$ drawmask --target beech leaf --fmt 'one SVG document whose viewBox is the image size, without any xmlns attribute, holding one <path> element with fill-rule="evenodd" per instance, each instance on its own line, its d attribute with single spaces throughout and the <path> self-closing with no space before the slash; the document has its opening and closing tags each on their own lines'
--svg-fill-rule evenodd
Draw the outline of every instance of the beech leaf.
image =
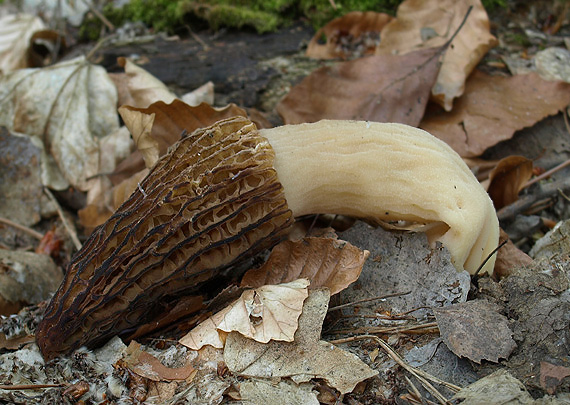
<svg viewBox="0 0 570 405">
<path fill-rule="evenodd" d="M 293 342 L 285 342 L 273 341 L 263 345 L 234 332 L 228 334 L 224 354 L 224 358 L 228 367 L 231 372 L 240 376 L 259 378 L 268 378 L 291 377 L 297 384 L 316 378 L 325 380 L 328 384 L 344 394 L 352 391 L 358 383 L 378 374 L 378 371 L 372 369 L 356 356 L 320 339 L 323 321 L 327 312 L 330 295 L 327 289 L 316 289 L 311 291 L 303 306 L 303 311 L 299 319 L 299 326 Z"/>
<path fill-rule="evenodd" d="M 381 122 L 394 122 L 417 126 L 423 115 L 430 93 L 438 72 L 441 48 L 433 48 L 402 55 L 377 55 L 340 63 L 332 67 L 322 67 L 305 78 L 299 85 L 295 86 L 276 108 L 286 124 L 295 124 L 330 119 L 366 120 Z"/>
<path fill-rule="evenodd" d="M 302 311 L 303 303 L 307 297 L 309 281 L 305 279 L 299 279 L 292 282 L 275 285 L 267 285 L 254 289 L 244 291 L 239 299 L 200 324 L 180 340 L 180 343 L 194 350 L 198 350 L 205 345 L 210 345 L 217 348 L 222 348 L 224 344 L 217 331 L 228 332 L 236 331 L 244 336 L 265 344 L 271 340 L 292 341 L 298 326 L 297 321 Z"/>
<path fill-rule="evenodd" d="M 535 73 L 510 77 L 492 76 L 476 70 L 467 81 L 464 95 L 458 99 L 452 112 L 447 113 L 439 109 L 428 109 L 420 127 L 446 142 L 463 157 L 475 157 L 480 155 L 488 148 L 504 140 L 510 139 L 517 130 L 531 126 L 547 116 L 556 114 L 570 103 L 570 83 L 543 80 Z"/>
<path fill-rule="evenodd" d="M 493 202 L 496 209 L 509 205 L 517 200 L 519 192 L 533 175 L 533 161 L 522 156 L 509 156 L 500 160 L 496 167 L 492 170 L 489 176 L 490 183 L 488 188 L 488 192 Z"/>
<path fill-rule="evenodd" d="M 466 79 L 489 49 L 496 45 L 497 41 L 495 37 L 490 34 L 490 24 L 486 11 L 479 0 L 405 0 L 398 8 L 396 19 L 392 20 L 381 32 L 381 42 L 377 49 L 377 54 L 385 55 L 397 53 L 403 54 L 421 49 L 443 46 L 451 37 L 459 27 L 468 11 L 469 7 L 473 7 L 466 21 L 446 51 L 442 59 L 442 64 L 432 91 L 433 98 L 447 111 L 451 110 L 454 99 L 462 94 Z"/>
<path fill-rule="evenodd" d="M 241 286 L 256 287 L 268 284 L 276 284 L 288 282 L 301 278 L 311 280 L 310 288 L 328 287 L 332 295 L 342 290 L 358 279 L 365 261 L 369 255 L 368 251 L 360 249 L 346 242 L 331 238 L 308 237 L 298 241 L 285 241 L 274 247 L 267 261 L 260 268 L 249 270 L 242 278 Z"/>
<path fill-rule="evenodd" d="M 390 15 L 371 11 L 364 12 L 358 11 L 353 11 L 333 20 L 317 31 L 309 43 L 305 54 L 309 57 L 319 59 L 330 59 L 339 58 L 346 59 L 353 55 L 349 54 L 350 50 L 343 48 L 342 44 L 346 41 L 357 41 L 364 42 L 361 37 L 372 33 L 379 37 L 380 32 L 385 25 L 393 19 Z M 375 44 L 362 50 L 364 55 L 371 54 L 375 52 Z M 324 35 L 326 38 L 326 43 L 321 45 L 320 41 Z"/>
</svg>

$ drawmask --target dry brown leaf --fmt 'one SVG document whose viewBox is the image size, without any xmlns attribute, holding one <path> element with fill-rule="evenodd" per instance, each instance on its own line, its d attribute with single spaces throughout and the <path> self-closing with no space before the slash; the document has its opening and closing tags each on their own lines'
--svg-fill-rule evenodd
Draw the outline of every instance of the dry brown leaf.
<svg viewBox="0 0 570 405">
<path fill-rule="evenodd" d="M 184 380 L 191 376 L 191 375 L 195 370 L 189 363 L 182 367 L 176 368 L 165 367 L 157 358 L 149 353 L 142 350 L 140 344 L 133 340 L 127 349 L 126 363 L 131 370 L 142 377 L 147 378 L 153 381 L 157 381 Z"/>
<path fill-rule="evenodd" d="M 368 251 L 359 249 L 347 242 L 329 238 L 308 237 L 298 241 L 285 241 L 274 247 L 267 261 L 260 268 L 249 270 L 243 277 L 241 285 L 249 287 L 257 287 L 269 284 L 280 284 L 302 278 L 310 280 L 310 288 L 328 287 L 332 295 L 337 293 L 358 279 L 365 261 L 369 255 Z"/>
<path fill-rule="evenodd" d="M 224 344 L 218 334 L 218 330 L 225 332 L 237 331 L 244 336 L 265 344 L 271 340 L 292 341 L 298 325 L 297 321 L 302 311 L 303 303 L 308 295 L 308 289 L 309 281 L 305 279 L 300 279 L 292 282 L 276 285 L 268 285 L 255 289 L 245 291 L 240 298 L 221 311 L 204 321 L 181 339 L 180 343 L 194 350 L 198 350 L 205 345 L 210 345 L 217 348 L 222 348 Z"/>
<path fill-rule="evenodd" d="M 144 154 L 147 167 L 151 167 L 157 159 L 165 153 L 169 147 L 179 139 L 183 132 L 191 133 L 196 129 L 208 126 L 222 119 L 237 116 L 247 117 L 246 112 L 234 104 L 230 104 L 223 108 L 214 108 L 207 104 L 203 103 L 196 107 L 192 107 L 180 100 L 176 99 L 169 105 L 161 101 L 152 104 L 147 108 L 139 108 L 128 106 L 119 107 L 119 111 L 136 142 L 140 142 L 140 147 L 145 150 Z M 114 179 L 115 184 L 144 168 L 141 160 L 132 157 L 128 168 L 121 164 L 117 169 L 122 175 L 118 182 L 119 176 Z"/>
<path fill-rule="evenodd" d="M 562 366 L 558 366 L 545 361 L 541 361 L 540 366 L 540 384 L 543 389 L 550 395 L 555 394 L 557 388 L 561 383 L 563 379 L 570 376 L 570 368 Z"/>
<path fill-rule="evenodd" d="M 35 335 L 26 335 L 12 338 L 7 340 L 5 333 L 0 332 L 0 349 L 7 350 L 16 350 L 27 344 L 35 341 Z"/>
<path fill-rule="evenodd" d="M 488 188 L 488 192 L 497 210 L 514 202 L 518 199 L 518 194 L 533 174 L 533 161 L 523 156 L 509 156 L 500 160 L 496 167 L 492 170 L 489 176 L 490 183 Z"/>
<path fill-rule="evenodd" d="M 508 242 L 498 250 L 493 275 L 498 279 L 504 278 L 510 275 L 514 269 L 523 266 L 529 266 L 533 263 L 533 259 L 517 247 L 509 238 L 508 234 L 502 229 L 500 229 L 500 234 L 499 245 L 506 241 Z"/>
<path fill-rule="evenodd" d="M 516 131 L 532 125 L 547 116 L 555 114 L 570 103 L 570 83 L 545 81 L 536 74 L 518 75 L 513 77 L 491 76 L 476 70 L 467 81 L 464 95 L 458 99 L 452 112 L 447 113 L 439 109 L 428 109 L 420 127 L 446 142 L 463 157 L 475 157 L 481 155 L 485 150 L 501 141 L 511 138 Z"/>
<path fill-rule="evenodd" d="M 432 48 L 402 55 L 377 55 L 340 63 L 335 66 L 320 68 L 304 79 L 299 85 L 295 86 L 276 108 L 286 124 L 294 124 L 318 121 L 322 119 L 334 119 L 365 120 L 381 122 L 394 122 L 417 126 L 423 115 L 429 97 L 429 93 L 438 72 L 440 48 Z"/>
<path fill-rule="evenodd" d="M 374 33 L 378 36 L 383 27 L 394 18 L 385 13 L 353 11 L 333 20 L 317 31 L 309 43 L 305 54 L 309 57 L 319 59 L 328 59 L 341 58 L 346 59 L 350 56 L 346 49 L 342 48 L 344 41 L 353 42 L 363 36 Z M 375 45 L 373 42 L 367 46 L 364 42 L 365 49 L 361 52 L 365 55 L 374 53 L 375 49 Z M 320 42 L 323 36 L 326 37 L 326 44 L 321 44 Z"/>
<path fill-rule="evenodd" d="M 512 337 L 513 333 L 508 326 L 508 319 L 497 312 L 496 306 L 484 300 L 475 300 L 439 308 L 432 308 L 442 337 L 447 347 L 455 354 L 460 357 L 465 357 L 479 364 L 483 359 L 497 363 L 500 358 L 507 358 L 517 346 Z"/>
<path fill-rule="evenodd" d="M 116 89 L 103 68 L 89 63 L 83 58 L 78 58 L 40 69 L 20 69 L 0 78 L 0 124 L 15 132 L 33 137 L 43 146 L 41 161 L 42 167 L 42 181 L 44 185 L 57 190 L 65 189 L 71 185 L 82 191 L 86 191 L 93 185 L 93 181 L 87 180 L 99 173 L 99 138 L 115 131 L 118 127 L 118 118 L 116 112 Z"/>
<path fill-rule="evenodd" d="M 27 14 L 19 14 L 15 15 L 6 15 L 0 19 L 0 73 L 6 74 L 17 69 L 29 67 L 28 60 L 28 49 L 30 44 L 30 40 L 35 32 L 44 29 L 45 25 L 39 17 Z"/>
<path fill-rule="evenodd" d="M 490 34 L 490 25 L 486 11 L 479 0 L 408 0 L 399 5 L 396 18 L 381 31 L 381 41 L 376 54 L 403 54 L 420 49 L 443 46 L 451 37 L 459 27 L 470 6 L 474 6 L 471 13 L 463 26 L 446 51 L 442 61 L 442 65 L 432 92 L 434 98 L 447 112 L 451 110 L 454 98 L 459 97 L 463 92 L 466 79 L 489 49 L 496 45 L 497 41 L 495 37 Z"/>
</svg>

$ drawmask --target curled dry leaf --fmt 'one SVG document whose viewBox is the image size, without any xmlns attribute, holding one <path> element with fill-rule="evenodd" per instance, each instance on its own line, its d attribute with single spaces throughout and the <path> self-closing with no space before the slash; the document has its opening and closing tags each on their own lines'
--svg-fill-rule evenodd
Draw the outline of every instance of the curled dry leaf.
<svg viewBox="0 0 570 405">
<path fill-rule="evenodd" d="M 430 93 L 438 72 L 439 47 L 410 53 L 406 55 L 377 55 L 340 63 L 336 66 L 320 68 L 307 77 L 298 85 L 294 87 L 276 108 L 286 124 L 294 124 L 329 119 L 366 120 L 380 122 L 394 122 L 417 126 L 423 115 Z"/>
<path fill-rule="evenodd" d="M 6 74 L 17 69 L 29 67 L 28 58 L 28 51 L 31 39 L 35 32 L 44 29 L 45 25 L 41 19 L 35 15 L 25 14 L 19 14 L 15 15 L 6 15 L 0 19 L 0 73 Z"/>
<path fill-rule="evenodd" d="M 245 291 L 240 298 L 221 311 L 204 321 L 181 339 L 180 343 L 194 350 L 198 350 L 205 345 L 210 345 L 217 348 L 223 348 L 224 344 L 217 331 L 229 332 L 236 331 L 246 337 L 265 344 L 271 340 L 292 341 L 298 326 L 297 322 L 303 307 L 303 303 L 307 297 L 309 281 L 305 279 L 299 279 L 294 281 L 277 285 L 268 285 Z"/>
<path fill-rule="evenodd" d="M 302 278 L 310 280 L 310 288 L 328 287 L 332 295 L 336 294 L 358 279 L 365 261 L 369 255 L 368 251 L 359 249 L 347 242 L 330 238 L 308 237 L 298 241 L 285 241 L 274 247 L 267 261 L 259 268 L 250 270 L 244 276 L 241 282 L 242 286 L 259 287 L 268 284 L 280 284 Z"/>
<path fill-rule="evenodd" d="M 394 18 L 385 13 L 353 11 L 333 20 L 317 31 L 309 43 L 307 48 L 306 55 L 312 58 L 322 59 L 349 58 L 350 49 L 343 49 L 343 44 L 357 41 L 361 42 L 360 47 L 365 48 L 359 52 L 365 55 L 374 53 L 376 45 L 372 40 L 368 45 L 365 38 L 361 38 L 372 34 L 377 37 L 384 26 Z M 324 35 L 326 38 L 326 43 L 320 43 Z"/>
<path fill-rule="evenodd" d="M 533 161 L 523 156 L 509 156 L 500 160 L 496 167 L 492 170 L 489 176 L 490 183 L 488 188 L 488 192 L 493 202 L 496 209 L 509 205 L 517 200 L 519 192 L 533 175 Z"/>
<path fill-rule="evenodd" d="M 474 7 L 465 23 L 446 51 L 442 61 L 442 65 L 431 93 L 435 99 L 447 112 L 451 110 L 454 98 L 459 97 L 463 92 L 466 79 L 489 49 L 496 45 L 497 41 L 495 37 L 490 34 L 490 25 L 486 11 L 479 0 L 408 0 L 399 5 L 396 18 L 381 31 L 381 41 L 376 54 L 386 55 L 395 53 L 403 54 L 420 49 L 439 47 L 446 43 L 459 27 L 470 6 Z"/>
<path fill-rule="evenodd" d="M 119 128 L 116 110 L 116 89 L 103 68 L 89 63 L 83 58 L 77 58 L 41 69 L 24 69 L 13 72 L 0 78 L 0 125 L 4 125 L 11 131 L 34 137 L 43 147 L 41 160 L 42 164 L 42 181 L 44 185 L 57 190 L 64 189 L 71 185 L 82 191 L 88 190 L 93 184 L 87 180 L 99 172 L 99 139 Z"/>
<path fill-rule="evenodd" d="M 343 393 L 352 392 L 358 383 L 378 374 L 378 371 L 372 369 L 356 356 L 320 339 L 323 321 L 327 313 L 330 295 L 328 289 L 316 289 L 310 291 L 308 298 L 304 302 L 302 313 L 298 321 L 299 327 L 292 342 L 272 341 L 266 344 L 259 343 L 234 332 L 230 333 L 227 337 L 224 353 L 224 359 L 230 371 L 239 376 L 269 379 L 291 377 L 297 384 L 314 378 L 324 379 L 327 384 Z"/>
<path fill-rule="evenodd" d="M 115 74 L 111 76 L 118 88 L 120 97 L 117 105 L 129 105 L 135 107 L 144 108 L 158 101 L 162 101 L 166 103 L 170 103 L 176 99 L 176 95 L 169 90 L 165 84 L 147 71 L 137 65 L 127 58 L 119 57 L 116 62 L 125 70 L 125 74 Z"/>
<path fill-rule="evenodd" d="M 452 112 L 447 113 L 439 109 L 428 109 L 420 127 L 446 142 L 463 157 L 473 157 L 481 155 L 486 149 L 504 140 L 511 138 L 516 131 L 533 125 L 544 117 L 555 114 L 570 103 L 570 83 L 546 81 L 535 73 L 510 77 L 492 76 L 476 70 L 467 81 L 464 95 L 458 99 Z"/>
<path fill-rule="evenodd" d="M 185 130 L 190 135 L 195 129 L 206 127 L 222 119 L 237 116 L 247 117 L 246 112 L 234 104 L 230 104 L 223 108 L 215 108 L 203 103 L 196 107 L 192 107 L 180 100 L 176 99 L 169 104 L 160 101 L 153 103 L 147 108 L 139 108 L 128 106 L 119 107 L 119 111 L 134 138 L 138 148 L 145 150 L 143 163 L 143 154 L 137 151 L 124 162 L 118 166 L 113 181 L 116 184 L 133 174 L 147 167 L 151 167 L 155 163 L 157 158 L 165 154 L 169 146 L 173 145 L 180 137 Z"/>
</svg>

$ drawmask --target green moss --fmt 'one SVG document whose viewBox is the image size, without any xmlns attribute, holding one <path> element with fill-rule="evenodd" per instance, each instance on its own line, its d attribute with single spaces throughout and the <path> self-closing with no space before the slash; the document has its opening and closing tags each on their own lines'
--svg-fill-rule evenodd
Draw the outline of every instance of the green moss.
<svg viewBox="0 0 570 405">
<path fill-rule="evenodd" d="M 494 10 L 498 8 L 507 8 L 507 0 L 482 0 L 482 4 L 486 10 L 486 11 L 490 11 Z"/>
<path fill-rule="evenodd" d="M 110 4 L 104 8 L 104 15 L 114 24 L 118 26 L 122 25 L 125 21 L 141 21 L 158 32 L 163 31 L 170 33 L 174 33 L 182 25 L 183 17 L 183 13 L 180 6 L 181 1 L 163 0 L 131 0 L 128 4 L 121 8 L 116 8 Z"/>
<path fill-rule="evenodd" d="M 301 18 L 307 19 L 315 28 L 319 28 L 334 18 L 339 17 L 351 11 L 369 11 L 386 12 L 393 15 L 403 0 L 334 0 L 334 8 L 330 0 L 132 0 L 120 10 L 110 6 L 105 7 L 104 12 L 107 18 L 116 25 L 121 25 L 126 21 L 141 21 L 155 30 L 173 33 L 184 25 L 186 16 L 194 16 L 207 22 L 211 28 L 231 27 L 238 28 L 250 27 L 261 33 L 275 30 L 291 21 Z M 488 9 L 507 6 L 507 0 L 483 0 L 484 6 Z M 86 35 L 91 38 L 92 32 L 86 29 Z"/>
<path fill-rule="evenodd" d="M 244 7 L 239 7 L 227 5 L 219 5 L 211 8 L 208 14 L 207 19 L 211 27 L 216 30 L 223 26 L 238 28 L 246 26 L 253 27 L 257 32 L 262 33 L 276 30 L 280 26 L 281 20 L 277 15 L 267 12 L 258 10 L 254 10 Z"/>
</svg>

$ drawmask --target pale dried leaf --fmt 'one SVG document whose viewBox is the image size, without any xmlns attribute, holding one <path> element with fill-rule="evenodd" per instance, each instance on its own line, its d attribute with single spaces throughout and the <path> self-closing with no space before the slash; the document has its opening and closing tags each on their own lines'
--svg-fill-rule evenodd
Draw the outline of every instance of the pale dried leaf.
<svg viewBox="0 0 570 405">
<path fill-rule="evenodd" d="M 157 101 L 162 101 L 168 104 L 177 98 L 175 94 L 169 90 L 165 84 L 147 71 L 128 59 L 120 56 L 117 60 L 119 66 L 123 67 L 125 71 L 124 75 L 117 75 L 113 76 L 116 80 L 124 80 L 124 83 L 119 84 L 117 87 L 123 87 L 127 90 L 123 94 L 122 99 L 119 99 L 119 105 L 129 105 L 134 107 L 145 108 Z"/>
<path fill-rule="evenodd" d="M 235 374 L 247 377 L 269 378 L 290 377 L 297 383 L 308 381 L 314 378 L 324 379 L 330 386 L 335 388 L 344 394 L 352 391 L 358 383 L 379 373 L 370 368 L 355 355 L 345 351 L 325 341 L 319 340 L 323 321 L 328 309 L 329 292 L 324 288 L 311 291 L 304 305 L 302 314 L 299 320 L 299 326 L 293 342 L 279 342 L 275 341 L 264 344 L 254 341 L 234 332 L 230 333 L 227 337 L 224 353 L 224 358 L 229 369 Z"/>
<path fill-rule="evenodd" d="M 187 104 L 191 106 L 197 106 L 203 103 L 214 105 L 214 83 L 210 81 L 190 92 L 182 95 L 181 100 Z"/>
<path fill-rule="evenodd" d="M 309 57 L 319 59 L 328 59 L 341 58 L 345 59 L 349 57 L 347 50 L 342 48 L 342 43 L 346 41 L 353 41 L 357 40 L 362 36 L 371 33 L 379 34 L 382 28 L 394 18 L 385 13 L 353 11 L 333 20 L 317 31 L 309 43 L 305 54 Z M 363 50 L 364 55 L 374 53 L 375 44 L 373 44 Z M 326 43 L 322 44 L 320 42 L 323 36 L 326 37 Z"/>
<path fill-rule="evenodd" d="M 570 103 L 570 83 L 546 81 L 534 73 L 512 77 L 492 76 L 476 70 L 467 81 L 464 95 L 458 99 L 452 112 L 448 113 L 441 110 L 428 110 L 420 125 L 420 127 L 446 142 L 463 157 L 473 157 L 481 155 L 486 149 L 504 140 L 511 138 L 516 131 L 533 125 L 545 117 L 555 114 Z"/>
<path fill-rule="evenodd" d="M 6 15 L 0 19 L 0 73 L 6 74 L 17 69 L 29 67 L 27 54 L 30 43 L 30 40 L 35 32 L 44 29 L 45 25 L 39 17 L 27 14 L 18 14 L 16 15 Z"/>
<path fill-rule="evenodd" d="M 488 187 L 488 192 L 497 210 L 514 202 L 518 199 L 519 192 L 533 175 L 533 161 L 523 156 L 509 156 L 500 160 L 496 167 L 492 170 L 489 176 L 490 183 Z"/>
<path fill-rule="evenodd" d="M 347 242 L 330 238 L 308 237 L 298 241 L 285 241 L 274 247 L 267 261 L 260 268 L 249 270 L 242 279 L 241 286 L 257 287 L 269 284 L 280 284 L 302 278 L 310 280 L 310 288 L 328 287 L 332 295 L 337 293 L 358 279 L 365 261 L 369 255 L 369 251 L 363 251 Z"/>
<path fill-rule="evenodd" d="M 517 345 L 512 338 L 513 333 L 508 326 L 508 319 L 497 312 L 496 306 L 484 300 L 475 300 L 440 308 L 433 308 L 435 316 L 442 338 L 449 349 L 459 357 L 465 357 L 480 364 L 482 359 L 497 363 L 501 357 L 507 359 Z"/>
<path fill-rule="evenodd" d="M 118 129 L 118 118 L 116 112 L 116 90 L 103 68 L 89 63 L 83 58 L 78 58 L 40 69 L 24 69 L 13 72 L 0 78 L 0 125 L 4 125 L 11 131 L 31 136 L 39 143 L 43 145 L 42 158 L 42 181 L 44 185 L 59 190 L 67 188 L 70 184 L 81 191 L 87 191 L 92 184 L 86 180 L 99 173 L 99 138 Z"/>
<path fill-rule="evenodd" d="M 317 70 L 292 89 L 276 108 L 286 124 L 295 124 L 330 119 L 365 120 L 381 122 L 394 122 L 417 126 L 423 115 L 434 82 L 438 71 L 440 49 L 432 48 L 403 55 L 377 55 L 340 63 L 332 67 L 324 67 Z"/>
<path fill-rule="evenodd" d="M 155 113 L 147 114 L 136 110 L 132 110 L 127 107 L 120 107 L 119 112 L 126 126 L 132 134 L 137 149 L 142 155 L 147 168 L 151 168 L 155 164 L 159 157 L 159 147 L 157 139 L 153 138 L 151 135 L 155 117 Z"/>
<path fill-rule="evenodd" d="M 218 330 L 226 332 L 236 331 L 244 336 L 266 344 L 270 340 L 292 341 L 298 326 L 297 322 L 302 310 L 303 303 L 308 294 L 307 288 L 310 283 L 305 279 L 300 279 L 292 282 L 276 285 L 268 285 L 252 290 L 245 291 L 240 298 L 199 325 L 181 339 L 180 343 L 196 351 L 205 345 L 211 345 L 218 348 L 223 348 L 223 342 L 218 336 Z"/>
<path fill-rule="evenodd" d="M 396 18 L 381 31 L 381 42 L 377 50 L 377 54 L 403 54 L 421 49 L 441 46 L 447 42 L 459 27 L 471 5 L 473 8 L 466 22 L 446 51 L 442 61 L 442 65 L 432 92 L 433 98 L 449 112 L 452 107 L 454 98 L 459 97 L 463 92 L 466 79 L 489 49 L 496 45 L 497 41 L 495 37 L 490 34 L 490 25 L 486 11 L 479 0 L 408 0 L 399 5 Z"/>
</svg>

